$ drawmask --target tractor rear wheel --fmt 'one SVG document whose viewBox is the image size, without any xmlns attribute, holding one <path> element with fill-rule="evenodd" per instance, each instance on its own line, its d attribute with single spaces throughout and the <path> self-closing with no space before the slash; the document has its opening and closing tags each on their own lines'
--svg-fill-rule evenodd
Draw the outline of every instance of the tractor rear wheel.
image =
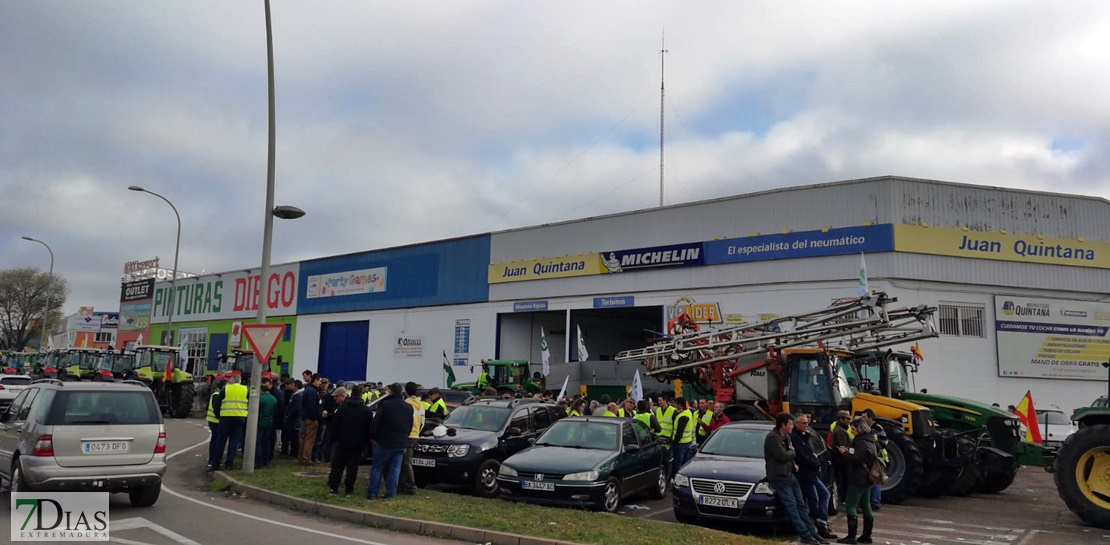
<svg viewBox="0 0 1110 545">
<path fill-rule="evenodd" d="M 170 406 L 171 416 L 175 418 L 187 418 L 190 414 L 192 410 L 196 395 L 194 383 L 188 382 L 171 385 L 171 402 Z"/>
<path fill-rule="evenodd" d="M 890 460 L 887 467 L 888 481 L 882 485 L 882 499 L 884 503 L 897 504 L 914 495 L 917 483 L 921 480 L 924 468 L 924 462 L 919 449 L 912 439 L 906 435 L 903 428 L 899 425 L 884 422 L 883 429 L 886 433 L 888 440 L 886 447 Z"/>
<path fill-rule="evenodd" d="M 1063 442 L 1054 461 L 1054 480 L 1061 498 L 1072 512 L 1088 523 L 1103 529 L 1110 529 L 1110 425 L 1105 424 L 1083 426 Z"/>
<path fill-rule="evenodd" d="M 980 491 L 986 493 L 993 494 L 1001 492 L 1010 486 L 1016 478 L 1019 468 L 1018 464 L 1014 463 L 1004 471 L 995 471 L 997 470 L 988 471 L 984 470 L 983 476 L 983 480 Z"/>
</svg>

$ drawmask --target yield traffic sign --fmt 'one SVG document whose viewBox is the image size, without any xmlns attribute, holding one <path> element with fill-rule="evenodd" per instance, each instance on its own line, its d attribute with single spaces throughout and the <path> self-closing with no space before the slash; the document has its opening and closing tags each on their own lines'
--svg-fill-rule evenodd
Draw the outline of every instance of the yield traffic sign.
<svg viewBox="0 0 1110 545">
<path fill-rule="evenodd" d="M 283 334 L 285 329 L 285 324 L 245 324 L 243 327 L 243 333 L 246 337 L 260 363 L 267 363 Z"/>
</svg>

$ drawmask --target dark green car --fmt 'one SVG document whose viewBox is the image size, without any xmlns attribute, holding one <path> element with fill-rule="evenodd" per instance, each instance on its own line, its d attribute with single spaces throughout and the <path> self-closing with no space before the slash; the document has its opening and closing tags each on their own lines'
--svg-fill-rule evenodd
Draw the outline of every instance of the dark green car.
<svg viewBox="0 0 1110 545">
<path fill-rule="evenodd" d="M 502 463 L 498 477 L 501 496 L 506 499 L 558 506 L 594 507 L 610 512 L 617 512 L 623 498 L 645 491 L 654 499 L 662 499 L 667 491 L 668 477 L 664 454 L 665 448 L 651 431 L 639 421 L 609 417 L 574 417 L 558 420 L 529 448 L 508 458 Z"/>
</svg>

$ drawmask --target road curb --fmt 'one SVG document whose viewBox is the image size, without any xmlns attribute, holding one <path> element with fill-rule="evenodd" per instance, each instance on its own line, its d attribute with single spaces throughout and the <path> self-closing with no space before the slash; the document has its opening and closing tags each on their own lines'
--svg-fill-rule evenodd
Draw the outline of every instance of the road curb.
<svg viewBox="0 0 1110 545">
<path fill-rule="evenodd" d="M 221 470 L 213 473 L 217 479 L 228 482 L 238 491 L 248 493 L 246 498 L 262 501 L 301 512 L 394 531 L 467 541 L 484 544 L 499 545 L 583 545 L 575 542 L 562 541 L 461 526 L 444 523 L 397 517 L 328 504 L 287 495 L 241 482 Z"/>
</svg>

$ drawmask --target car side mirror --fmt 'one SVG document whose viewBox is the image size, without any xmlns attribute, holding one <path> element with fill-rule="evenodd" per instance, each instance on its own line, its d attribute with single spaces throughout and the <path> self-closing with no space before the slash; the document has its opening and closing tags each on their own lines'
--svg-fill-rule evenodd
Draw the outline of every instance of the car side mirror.
<svg viewBox="0 0 1110 545">
<path fill-rule="evenodd" d="M 520 428 L 514 427 L 509 427 L 506 432 L 507 436 L 514 437 L 520 436 L 524 433 Z"/>
<path fill-rule="evenodd" d="M 635 453 L 640 451 L 641 447 L 638 445 L 632 444 L 630 444 L 625 446 L 624 451 L 627 453 Z"/>
<path fill-rule="evenodd" d="M 527 439 L 527 440 L 530 445 L 534 445 L 536 442 L 536 438 L 532 437 L 531 437 Z"/>
</svg>

